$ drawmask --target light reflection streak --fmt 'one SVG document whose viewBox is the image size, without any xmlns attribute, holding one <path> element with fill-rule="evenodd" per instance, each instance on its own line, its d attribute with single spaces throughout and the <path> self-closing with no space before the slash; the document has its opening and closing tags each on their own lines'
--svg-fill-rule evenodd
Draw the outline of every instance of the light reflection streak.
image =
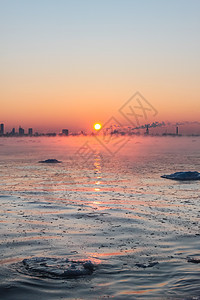
<svg viewBox="0 0 200 300">
<path fill-rule="evenodd" d="M 101 191 L 101 187 L 102 181 L 101 182 L 102 177 L 101 168 L 101 164 L 102 164 L 100 155 L 98 152 L 94 158 L 94 172 L 96 175 L 95 180 L 96 178 L 95 183 L 95 185 L 99 187 L 95 187 L 94 190 L 96 193 Z M 92 205 L 95 210 L 102 210 L 101 203 L 98 201 L 93 201 Z"/>
<path fill-rule="evenodd" d="M 130 254 L 131 253 L 135 253 L 143 251 L 141 250 L 143 249 L 139 247 L 135 249 L 131 249 L 121 250 L 116 252 L 96 253 L 98 252 L 90 253 L 91 256 L 96 258 L 99 259 L 100 259 L 100 257 L 116 256 L 120 256 L 125 255 L 128 253 Z"/>
</svg>

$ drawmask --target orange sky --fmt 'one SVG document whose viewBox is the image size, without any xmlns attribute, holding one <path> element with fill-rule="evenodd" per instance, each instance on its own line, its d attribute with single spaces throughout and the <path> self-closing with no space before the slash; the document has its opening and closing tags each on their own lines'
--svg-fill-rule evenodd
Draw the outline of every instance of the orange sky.
<svg viewBox="0 0 200 300">
<path fill-rule="evenodd" d="M 72 130 L 92 130 L 93 123 L 98 122 L 104 123 L 113 115 L 117 117 L 119 108 L 138 90 L 159 112 L 154 119 L 149 116 L 148 122 L 155 121 L 200 121 L 200 87 L 199 83 L 200 73 L 200 43 L 199 39 L 200 21 L 198 16 L 199 2 L 194 1 L 192 6 L 187 2 L 177 0 L 176 4 L 172 1 L 153 1 L 151 5 L 146 1 L 137 2 L 133 1 L 115 1 L 96 3 L 88 0 L 84 3 L 78 0 L 79 10 L 72 1 L 62 2 L 59 6 L 51 0 L 47 9 L 44 14 L 45 1 L 34 3 L 21 2 L 17 5 L 13 0 L 11 5 L 1 2 L 1 28 L 2 46 L 0 58 L 0 122 L 5 123 L 7 130 L 20 125 L 26 128 L 32 126 L 35 130 L 60 131 L 63 127 Z M 137 15 L 133 16 L 133 11 L 137 11 Z"/>
</svg>

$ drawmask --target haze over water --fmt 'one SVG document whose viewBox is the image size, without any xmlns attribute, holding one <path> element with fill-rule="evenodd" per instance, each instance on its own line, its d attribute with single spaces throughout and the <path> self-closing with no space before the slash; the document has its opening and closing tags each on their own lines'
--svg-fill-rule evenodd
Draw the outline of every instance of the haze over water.
<svg viewBox="0 0 200 300">
<path fill-rule="evenodd" d="M 2 138 L 0 142 L 0 223 L 1 244 L 0 249 L 0 294 L 2 299 L 101 299 L 105 298 L 124 299 L 199 299 L 200 291 L 199 264 L 188 262 L 188 258 L 200 258 L 199 229 L 200 208 L 199 203 L 199 181 L 189 182 L 170 181 L 159 176 L 179 171 L 200 171 L 200 137 L 133 137 L 116 155 L 111 155 L 91 137 L 21 138 Z M 92 274 L 68 278 L 54 278 L 41 273 L 26 269 L 23 264 L 22 260 L 36 257 L 58 259 L 68 259 L 76 261 L 89 260 L 95 265 Z M 90 160 L 85 161 L 75 153 L 87 140 L 96 151 Z M 59 164 L 42 164 L 37 161 L 54 158 L 63 162 Z"/>
</svg>

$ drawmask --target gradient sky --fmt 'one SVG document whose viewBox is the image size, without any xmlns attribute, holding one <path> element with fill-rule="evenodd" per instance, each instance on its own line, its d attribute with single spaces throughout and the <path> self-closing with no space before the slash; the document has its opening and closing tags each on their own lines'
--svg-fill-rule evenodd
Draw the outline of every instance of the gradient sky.
<svg viewBox="0 0 200 300">
<path fill-rule="evenodd" d="M 15 126 L 33 127 L 38 130 L 59 130 L 64 127 L 72 130 L 91 129 L 94 122 L 99 121 L 103 123 L 110 117 L 117 114 L 118 110 L 131 95 L 138 91 L 158 110 L 156 121 L 200 121 L 200 0 L 145 0 L 75 0 L 71 1 L 63 0 L 54 1 L 50 0 L 0 0 L 0 122 L 4 122 L 8 129 Z"/>
</svg>

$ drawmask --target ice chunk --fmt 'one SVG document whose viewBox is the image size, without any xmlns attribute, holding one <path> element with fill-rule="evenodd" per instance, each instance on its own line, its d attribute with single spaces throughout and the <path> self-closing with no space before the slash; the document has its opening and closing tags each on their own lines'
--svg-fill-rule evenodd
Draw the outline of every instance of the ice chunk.
<svg viewBox="0 0 200 300">
<path fill-rule="evenodd" d="M 193 171 L 189 171 L 185 172 L 176 172 L 172 174 L 168 175 L 163 175 L 160 177 L 169 179 L 174 180 L 186 181 L 191 180 L 200 180 L 200 173 L 196 171 L 192 172 Z"/>
<path fill-rule="evenodd" d="M 136 266 L 140 268 L 147 268 L 152 267 L 160 263 L 156 262 L 151 262 L 149 263 L 136 263 Z"/>
<path fill-rule="evenodd" d="M 200 259 L 198 258 L 191 257 L 193 258 L 188 258 L 188 262 L 195 263 L 196 264 L 200 263 Z"/>
<path fill-rule="evenodd" d="M 94 266 L 91 261 L 88 260 L 80 261 L 65 259 L 54 258 L 42 257 L 33 257 L 35 258 L 25 259 L 22 262 L 25 268 L 29 275 L 40 276 L 38 277 L 59 278 L 74 278 L 78 276 L 88 275 L 92 274 L 94 270 Z"/>
<path fill-rule="evenodd" d="M 57 163 L 61 163 L 61 161 L 59 161 L 56 159 L 46 159 L 48 160 L 40 161 L 38 162 L 41 163 L 55 163 L 53 164 Z"/>
</svg>

